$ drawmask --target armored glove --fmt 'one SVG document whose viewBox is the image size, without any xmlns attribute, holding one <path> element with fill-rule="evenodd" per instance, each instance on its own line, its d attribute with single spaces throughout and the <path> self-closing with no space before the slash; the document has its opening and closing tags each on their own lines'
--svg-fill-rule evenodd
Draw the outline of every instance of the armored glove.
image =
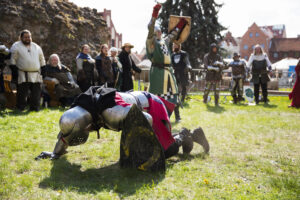
<svg viewBox="0 0 300 200">
<path fill-rule="evenodd" d="M 49 152 L 43 151 L 40 155 L 35 158 L 35 160 L 45 159 L 50 158 L 50 160 L 54 160 L 59 158 L 61 156 L 57 154 L 52 153 L 54 152 Z"/>
<path fill-rule="evenodd" d="M 188 22 L 185 18 L 181 18 L 179 22 L 176 27 L 177 28 L 180 30 L 182 30 L 184 27 Z"/>
<path fill-rule="evenodd" d="M 161 4 L 156 4 L 153 9 L 152 17 L 157 18 L 158 16 L 159 11 L 161 8 Z"/>
</svg>

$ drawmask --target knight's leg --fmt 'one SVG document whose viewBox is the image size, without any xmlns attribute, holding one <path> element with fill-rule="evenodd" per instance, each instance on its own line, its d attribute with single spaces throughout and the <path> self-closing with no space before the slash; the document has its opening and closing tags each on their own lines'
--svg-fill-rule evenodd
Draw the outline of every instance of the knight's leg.
<svg viewBox="0 0 300 200">
<path fill-rule="evenodd" d="M 215 84 L 214 82 L 214 89 L 215 95 L 214 93 L 215 99 L 215 105 L 218 106 L 219 104 L 219 98 L 220 86 L 220 82 L 216 82 Z"/>
<path fill-rule="evenodd" d="M 234 103 L 237 103 L 237 98 L 236 93 L 237 87 L 238 83 L 237 85 L 237 80 L 235 79 L 233 79 L 233 83 L 231 95 L 232 95 Z"/>
<path fill-rule="evenodd" d="M 243 93 L 244 81 L 241 77 L 238 82 L 238 95 L 239 101 L 244 101 L 245 99 L 243 97 Z"/>
<path fill-rule="evenodd" d="M 207 103 L 207 99 L 211 88 L 211 82 L 208 82 L 207 80 L 205 87 L 203 99 L 204 104 L 205 103 Z"/>
<path fill-rule="evenodd" d="M 183 153 L 187 153 L 187 154 L 191 152 L 193 148 L 193 141 L 191 135 L 190 130 L 186 129 L 187 128 L 182 128 L 182 129 L 179 133 L 174 135 L 175 142 L 178 147 L 182 146 L 183 152 Z M 178 153 L 178 152 L 179 151 L 175 152 Z M 174 148 L 173 146 L 172 148 Z"/>
</svg>

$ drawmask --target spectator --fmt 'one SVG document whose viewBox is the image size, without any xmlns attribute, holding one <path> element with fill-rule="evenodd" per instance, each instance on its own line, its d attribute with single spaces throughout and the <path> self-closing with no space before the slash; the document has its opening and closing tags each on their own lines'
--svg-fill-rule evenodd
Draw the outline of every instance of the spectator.
<svg viewBox="0 0 300 200">
<path fill-rule="evenodd" d="M 45 65 L 45 61 L 42 49 L 36 43 L 32 42 L 31 33 L 27 30 L 23 30 L 20 35 L 20 41 L 15 42 L 11 48 L 11 54 L 12 52 L 11 61 L 11 68 L 15 77 L 18 76 L 17 94 L 17 107 L 20 111 L 24 110 L 27 104 L 27 97 L 29 97 L 30 110 L 38 111 L 40 105 L 41 89 L 42 77 L 40 73 L 40 68 Z M 30 96 L 28 95 L 30 90 Z"/>
<path fill-rule="evenodd" d="M 100 49 L 100 53 L 96 58 L 96 68 L 98 72 L 99 76 L 100 85 L 106 84 L 107 87 L 114 87 L 114 75 L 112 66 L 112 62 L 109 56 L 108 55 L 108 46 L 107 44 L 103 44 Z"/>
<path fill-rule="evenodd" d="M 265 103 L 269 102 L 268 101 L 268 97 L 267 84 L 270 80 L 269 75 L 268 77 L 268 72 L 271 72 L 271 63 L 268 58 L 268 57 L 264 52 L 261 46 L 257 44 L 254 48 L 254 52 L 251 55 L 249 59 L 248 66 L 252 74 L 252 78 L 251 81 L 253 82 L 254 86 L 254 92 L 255 100 L 256 104 L 259 104 L 259 89 L 261 86 L 263 98 L 262 101 Z"/>
<path fill-rule="evenodd" d="M 81 93 L 81 91 L 79 87 L 75 82 L 70 71 L 70 69 L 65 66 L 61 64 L 59 57 L 57 54 L 52 54 L 49 58 L 49 59 L 46 66 L 42 68 L 42 75 L 45 80 L 50 80 L 54 82 L 55 82 L 55 90 L 56 96 L 64 107 L 65 106 L 71 105 L 75 97 Z"/>
<path fill-rule="evenodd" d="M 122 50 L 120 54 L 119 53 L 119 58 L 122 65 L 123 70 L 122 77 L 121 91 L 126 92 L 124 91 L 129 91 L 133 89 L 132 70 L 133 70 L 139 73 L 141 72 L 141 69 L 136 66 L 130 54 L 131 54 L 131 48 L 135 47 L 129 43 L 125 43 L 122 47 Z"/>
<path fill-rule="evenodd" d="M 94 86 L 98 84 L 96 82 L 98 78 L 97 70 L 96 72 L 95 65 L 95 61 L 90 55 L 90 49 L 89 45 L 85 44 L 84 44 L 81 49 L 81 52 L 77 55 L 76 59 L 77 69 L 77 81 L 80 88 L 82 92 L 85 92 L 90 86 Z"/>
<path fill-rule="evenodd" d="M 295 83 L 292 91 L 289 95 L 289 99 L 292 100 L 290 107 L 293 107 L 300 108 L 300 59 L 295 69 L 296 81 Z"/>
<path fill-rule="evenodd" d="M 7 101 L 5 96 L 4 93 L 5 92 L 4 87 L 3 71 L 6 66 L 6 60 L 9 60 L 10 58 L 10 53 L 8 48 L 0 42 L 0 110 L 4 109 Z"/>
<path fill-rule="evenodd" d="M 110 55 L 111 53 L 110 57 L 112 64 L 113 71 L 114 75 L 114 81 L 115 85 L 114 87 L 118 90 L 120 90 L 121 82 L 122 68 L 122 64 L 120 62 L 118 56 L 117 58 L 118 49 L 114 47 L 113 46 L 110 50 Z"/>
</svg>

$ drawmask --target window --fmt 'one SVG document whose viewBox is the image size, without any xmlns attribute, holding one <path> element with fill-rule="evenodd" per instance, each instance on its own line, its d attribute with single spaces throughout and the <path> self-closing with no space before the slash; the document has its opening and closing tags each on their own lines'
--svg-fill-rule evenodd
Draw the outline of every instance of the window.
<svg viewBox="0 0 300 200">
<path fill-rule="evenodd" d="M 110 16 L 107 16 L 106 18 L 107 26 L 110 27 Z"/>
<path fill-rule="evenodd" d="M 295 58 L 299 58 L 300 54 L 300 52 L 295 52 Z"/>
<path fill-rule="evenodd" d="M 244 59 L 247 60 L 248 60 L 248 56 L 244 56 Z"/>
<path fill-rule="evenodd" d="M 251 38 L 253 37 L 253 33 L 250 32 L 249 35 L 250 39 Z"/>
<path fill-rule="evenodd" d="M 278 58 L 278 53 L 276 51 L 273 55 L 274 58 Z"/>
<path fill-rule="evenodd" d="M 257 37 L 259 37 L 259 33 L 257 31 L 255 35 Z"/>
<path fill-rule="evenodd" d="M 256 45 L 252 45 L 252 50 L 254 50 L 255 46 Z"/>
<path fill-rule="evenodd" d="M 264 43 L 263 45 L 262 43 L 261 46 L 264 50 L 265 46 Z"/>
<path fill-rule="evenodd" d="M 247 50 L 248 49 L 248 45 L 244 45 L 244 49 Z"/>
</svg>

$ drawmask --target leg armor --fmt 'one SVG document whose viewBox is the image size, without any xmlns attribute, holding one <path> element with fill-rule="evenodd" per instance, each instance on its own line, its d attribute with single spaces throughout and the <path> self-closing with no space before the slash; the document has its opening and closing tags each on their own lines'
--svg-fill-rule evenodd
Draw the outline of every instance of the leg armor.
<svg viewBox="0 0 300 200">
<path fill-rule="evenodd" d="M 215 105 L 218 106 L 219 104 L 218 100 L 219 101 L 220 86 L 220 82 L 216 82 L 215 84 L 214 82 L 214 91 L 215 101 Z"/>
<path fill-rule="evenodd" d="M 206 82 L 204 94 L 203 98 L 203 102 L 206 103 L 207 103 L 207 99 L 211 88 L 212 84 L 211 82 Z"/>
</svg>

